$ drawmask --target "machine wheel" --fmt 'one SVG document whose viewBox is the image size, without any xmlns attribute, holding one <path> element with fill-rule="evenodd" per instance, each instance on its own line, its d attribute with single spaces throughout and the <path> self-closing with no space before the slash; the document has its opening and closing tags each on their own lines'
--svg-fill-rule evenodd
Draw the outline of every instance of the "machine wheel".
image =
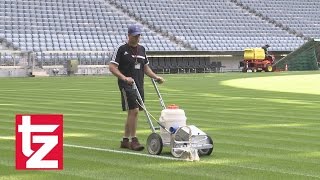
<svg viewBox="0 0 320 180">
<path fill-rule="evenodd" d="M 252 72 L 257 72 L 257 70 L 258 69 L 254 68 L 253 67 Z"/>
<path fill-rule="evenodd" d="M 272 72 L 273 71 L 273 67 L 272 66 L 268 64 L 266 67 L 266 70 L 264 71 L 268 72 Z"/>
<path fill-rule="evenodd" d="M 160 135 L 156 133 L 151 133 L 153 134 L 150 134 L 147 140 L 147 152 L 148 150 L 149 154 L 154 155 L 158 155 L 162 152 L 163 144 L 162 140 Z"/>
<path fill-rule="evenodd" d="M 201 155 L 210 155 L 213 151 L 214 145 L 212 138 L 210 136 L 206 136 L 208 137 L 207 142 L 208 144 L 212 144 L 213 146 L 212 148 L 206 149 L 200 149 L 199 148 L 198 153 L 201 157 Z"/>
</svg>

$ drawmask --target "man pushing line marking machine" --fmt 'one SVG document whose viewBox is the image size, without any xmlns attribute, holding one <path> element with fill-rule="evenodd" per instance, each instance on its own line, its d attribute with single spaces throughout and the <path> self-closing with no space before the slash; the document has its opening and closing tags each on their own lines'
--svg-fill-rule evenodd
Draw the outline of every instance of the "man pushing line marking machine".
<svg viewBox="0 0 320 180">
<path fill-rule="evenodd" d="M 209 155 L 212 153 L 214 145 L 211 137 L 202 131 L 194 125 L 186 125 L 186 118 L 184 110 L 180 109 L 175 105 L 171 105 L 166 107 L 158 88 L 154 79 L 151 80 L 159 98 L 160 103 L 162 108 L 161 115 L 159 121 L 150 114 L 146 107 L 135 83 L 133 83 L 133 89 L 135 89 L 138 97 L 137 102 L 142 109 L 143 109 L 145 113 L 152 132 L 149 136 L 147 140 L 147 149 L 149 153 L 153 155 L 157 155 L 161 154 L 163 146 L 171 148 L 171 153 L 174 157 L 187 159 L 193 161 L 199 161 L 199 155 Z M 152 122 L 151 117 L 155 120 L 160 127 L 158 128 L 155 127 Z M 160 135 L 156 132 L 160 129 Z"/>
</svg>

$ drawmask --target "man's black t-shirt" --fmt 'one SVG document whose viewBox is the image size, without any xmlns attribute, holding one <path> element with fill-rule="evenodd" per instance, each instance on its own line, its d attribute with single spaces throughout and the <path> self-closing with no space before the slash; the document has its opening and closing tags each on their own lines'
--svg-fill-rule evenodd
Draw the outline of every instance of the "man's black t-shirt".
<svg viewBox="0 0 320 180">
<path fill-rule="evenodd" d="M 136 84 L 140 91 L 142 90 L 143 92 L 144 74 L 144 65 L 149 64 L 148 58 L 147 58 L 146 54 L 145 49 L 143 46 L 139 45 L 136 47 L 132 47 L 127 44 L 125 44 L 120 46 L 116 49 L 112 58 L 111 63 L 113 63 L 117 65 L 119 70 L 124 76 L 128 77 L 132 77 L 135 81 Z M 128 88 L 128 84 L 119 78 L 118 81 L 119 88 Z"/>
</svg>

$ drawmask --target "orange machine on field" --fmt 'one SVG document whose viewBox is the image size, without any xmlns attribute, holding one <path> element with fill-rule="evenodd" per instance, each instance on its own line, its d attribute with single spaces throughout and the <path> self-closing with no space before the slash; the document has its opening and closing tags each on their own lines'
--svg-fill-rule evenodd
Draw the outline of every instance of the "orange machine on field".
<svg viewBox="0 0 320 180">
<path fill-rule="evenodd" d="M 243 67 L 242 72 L 259 72 L 263 71 L 268 72 L 272 72 L 276 69 L 275 68 L 274 66 L 273 68 L 274 56 L 270 55 L 266 55 L 265 50 L 261 48 L 246 48 L 244 51 L 244 58 L 243 62 L 239 63 L 241 64 L 241 67 Z"/>
</svg>

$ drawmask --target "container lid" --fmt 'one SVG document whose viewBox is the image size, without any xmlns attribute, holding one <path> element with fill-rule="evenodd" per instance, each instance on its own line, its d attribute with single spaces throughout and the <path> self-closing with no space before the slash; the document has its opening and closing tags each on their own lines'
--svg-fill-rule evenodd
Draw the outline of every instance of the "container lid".
<svg viewBox="0 0 320 180">
<path fill-rule="evenodd" d="M 168 106 L 167 109 L 179 109 L 179 106 L 175 105 L 176 104 L 172 104 Z"/>
</svg>

